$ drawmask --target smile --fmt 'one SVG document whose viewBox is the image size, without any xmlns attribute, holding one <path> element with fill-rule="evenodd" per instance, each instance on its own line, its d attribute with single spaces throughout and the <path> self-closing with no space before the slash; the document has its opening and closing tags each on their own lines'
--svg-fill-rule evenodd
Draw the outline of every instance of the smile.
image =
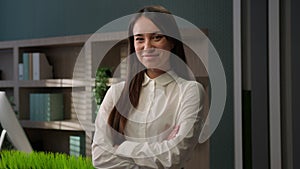
<svg viewBox="0 0 300 169">
<path fill-rule="evenodd" d="M 142 57 L 158 57 L 160 55 L 158 54 L 143 54 Z"/>
</svg>

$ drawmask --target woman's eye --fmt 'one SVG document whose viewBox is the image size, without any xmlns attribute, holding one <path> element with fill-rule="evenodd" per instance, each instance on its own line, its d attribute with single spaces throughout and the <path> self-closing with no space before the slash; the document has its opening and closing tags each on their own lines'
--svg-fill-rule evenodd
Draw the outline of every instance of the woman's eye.
<svg viewBox="0 0 300 169">
<path fill-rule="evenodd" d="M 134 39 L 136 40 L 134 41 L 141 42 L 144 40 L 144 39 L 140 37 L 138 37 Z"/>
<path fill-rule="evenodd" d="M 161 35 L 154 35 L 153 38 L 155 41 L 159 41 L 165 36 Z"/>
</svg>

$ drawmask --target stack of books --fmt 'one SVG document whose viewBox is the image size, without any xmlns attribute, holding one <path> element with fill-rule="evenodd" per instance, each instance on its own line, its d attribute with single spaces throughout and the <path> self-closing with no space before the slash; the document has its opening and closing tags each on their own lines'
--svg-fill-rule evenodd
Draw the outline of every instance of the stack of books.
<svg viewBox="0 0 300 169">
<path fill-rule="evenodd" d="M 61 93 L 31 93 L 30 96 L 30 120 L 35 121 L 52 121 L 63 120 L 64 118 L 64 109 L 63 94 Z"/>
<path fill-rule="evenodd" d="M 85 139 L 84 135 L 79 135 L 81 136 L 69 136 L 69 153 L 70 155 L 78 157 L 79 156 L 85 156 Z"/>
<path fill-rule="evenodd" d="M 43 53 L 36 52 L 34 53 L 23 53 L 22 56 L 22 61 L 23 62 L 19 63 L 19 80 L 34 80 L 49 79 L 53 78 L 53 68 L 49 63 L 45 54 Z"/>
</svg>

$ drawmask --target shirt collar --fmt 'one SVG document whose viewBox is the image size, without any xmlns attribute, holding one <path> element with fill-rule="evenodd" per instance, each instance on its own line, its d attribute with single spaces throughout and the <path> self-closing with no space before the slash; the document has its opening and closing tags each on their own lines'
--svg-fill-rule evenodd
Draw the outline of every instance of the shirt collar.
<svg viewBox="0 0 300 169">
<path fill-rule="evenodd" d="M 153 79 L 151 79 L 145 72 L 144 75 L 144 80 L 142 84 L 142 86 L 146 86 L 149 82 L 153 80 L 157 84 L 162 85 L 160 86 L 164 86 L 177 79 L 178 76 L 177 76 L 175 72 L 171 71 L 169 71 Z"/>
</svg>

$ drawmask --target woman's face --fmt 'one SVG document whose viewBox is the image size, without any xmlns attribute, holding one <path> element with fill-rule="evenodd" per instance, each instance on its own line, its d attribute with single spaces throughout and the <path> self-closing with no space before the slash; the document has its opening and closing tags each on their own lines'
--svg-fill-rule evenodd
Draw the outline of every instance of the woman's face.
<svg viewBox="0 0 300 169">
<path fill-rule="evenodd" d="M 149 19 L 143 16 L 141 16 L 135 23 L 133 27 L 134 43 L 134 47 L 139 61 L 148 69 L 159 69 L 163 71 L 167 71 L 170 67 L 169 59 L 170 57 L 170 51 L 173 47 L 173 43 L 168 40 L 162 33 L 156 25 Z"/>
</svg>

